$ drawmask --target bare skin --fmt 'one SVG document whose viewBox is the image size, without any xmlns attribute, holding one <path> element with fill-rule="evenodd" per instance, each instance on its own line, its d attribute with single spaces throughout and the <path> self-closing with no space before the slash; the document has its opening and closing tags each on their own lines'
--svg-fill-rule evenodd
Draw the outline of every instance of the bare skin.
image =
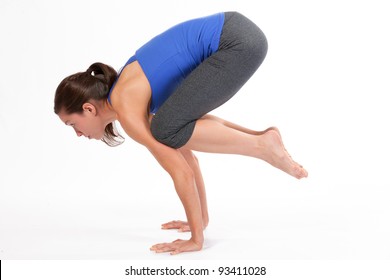
<svg viewBox="0 0 390 280">
<path fill-rule="evenodd" d="M 204 239 L 203 231 L 209 223 L 205 188 L 198 161 L 191 151 L 198 151 L 212 153 L 237 154 L 257 158 L 262 160 L 298 179 L 307 177 L 308 173 L 304 168 L 293 160 L 286 150 L 279 132 L 276 128 L 272 127 L 262 131 L 254 131 L 208 114 L 197 121 L 192 137 L 181 149 L 174 149 L 160 143 L 152 135 L 150 129 L 151 117 L 148 110 L 151 96 L 151 89 L 148 81 L 140 65 L 135 61 L 124 68 L 111 95 L 112 106 L 106 101 L 86 103 L 81 114 L 59 114 L 62 121 L 74 128 L 78 136 L 100 139 L 103 134 L 104 128 L 108 123 L 118 120 L 125 131 L 132 139 L 146 147 L 171 177 L 176 191 L 183 205 L 188 221 L 172 221 L 162 225 L 162 229 L 177 229 L 181 231 L 191 231 L 191 238 L 187 240 L 181 240 L 153 245 L 150 249 L 158 253 L 165 252 L 172 254 L 202 250 Z"/>
<path fill-rule="evenodd" d="M 208 226 L 209 220 L 205 186 L 202 174 L 200 168 L 198 160 L 191 150 L 183 149 L 179 149 L 187 161 L 194 173 L 195 179 L 195 183 L 197 188 L 200 201 L 201 205 L 202 214 L 203 230 Z M 167 223 L 162 224 L 162 229 L 176 229 L 180 232 L 189 232 L 190 228 L 189 223 L 185 221 L 175 220 Z"/>
<path fill-rule="evenodd" d="M 205 152 L 236 154 L 244 155 L 264 160 L 275 167 L 298 179 L 304 178 L 308 176 L 307 171 L 300 165 L 293 160 L 285 148 L 279 130 L 275 127 L 271 127 L 263 131 L 254 131 L 246 128 L 213 116 L 208 115 L 197 121 L 194 133 L 190 140 L 184 147 L 191 150 L 195 150 Z"/>
<path fill-rule="evenodd" d="M 207 115 L 197 122 L 194 133 L 189 142 L 185 145 L 185 149 L 191 149 L 206 152 L 215 152 L 217 149 L 219 153 L 228 153 L 245 155 L 258 158 L 263 160 L 293 176 L 299 179 L 309 176 L 307 171 L 301 166 L 293 160 L 284 147 L 279 130 L 275 127 L 271 127 L 263 131 L 254 131 L 216 117 L 211 115 Z M 172 254 L 177 254 L 183 240 L 179 239 L 171 243 L 159 243 L 150 248 L 157 253 L 168 252 Z M 191 226 L 185 221 L 175 220 L 162 225 L 162 229 L 176 229 L 181 232 L 191 231 Z M 206 134 L 208 139 L 204 139 L 204 133 L 211 133 L 214 140 L 209 142 L 210 134 Z M 243 143 L 247 140 L 248 146 L 244 144 L 239 145 L 234 142 Z M 224 142 L 223 137 L 227 138 Z M 224 136 L 218 137 L 219 134 Z M 213 146 L 215 143 L 218 147 Z M 201 202 L 203 197 L 200 197 Z M 204 198 L 204 204 L 206 203 Z"/>
<path fill-rule="evenodd" d="M 217 117 L 212 115 L 207 115 L 202 118 L 218 122 L 223 125 L 227 127 L 250 135 L 257 136 L 263 135 L 269 133 L 267 132 L 273 131 L 277 134 L 278 142 L 280 138 L 281 148 L 280 146 L 282 156 L 284 156 L 286 160 L 288 165 L 291 165 L 299 171 L 304 170 L 302 176 L 307 178 L 307 172 L 300 165 L 294 162 L 284 147 L 279 130 L 275 127 L 271 127 L 263 131 L 257 131 L 246 128 Z M 162 229 L 176 229 L 180 232 L 189 232 L 190 228 L 188 222 L 179 220 L 174 220 L 164 224 L 162 224 Z M 194 173 L 198 174 L 196 182 L 197 187 L 200 186 L 204 191 L 204 184 L 199 165 L 198 160 L 195 158 L 196 162 L 191 163 L 191 167 L 194 171 Z M 207 227 L 209 221 L 207 209 L 203 205 L 207 206 L 205 191 L 203 192 L 205 197 L 200 199 L 203 200 L 202 208 L 204 229 Z M 190 157 L 186 157 L 187 161 L 194 159 Z M 186 150 L 185 149 L 186 153 L 191 153 L 191 150 Z M 195 157 L 195 156 L 192 152 L 192 157 Z"/>
<path fill-rule="evenodd" d="M 277 168 L 298 179 L 307 177 L 307 171 L 300 165 L 293 160 L 286 150 L 282 141 L 279 131 L 275 127 L 270 128 L 265 131 L 256 133 L 248 133 L 247 129 L 235 129 L 233 125 L 229 126 L 223 124 L 222 122 L 212 118 L 203 118 L 198 120 L 192 137 L 184 147 L 188 149 L 197 151 L 217 153 L 238 154 L 257 158 L 265 161 Z"/>
</svg>

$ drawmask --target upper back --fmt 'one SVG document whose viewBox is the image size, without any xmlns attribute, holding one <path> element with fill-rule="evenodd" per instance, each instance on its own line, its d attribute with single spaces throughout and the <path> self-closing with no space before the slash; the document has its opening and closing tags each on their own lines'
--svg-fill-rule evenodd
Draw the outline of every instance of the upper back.
<svg viewBox="0 0 390 280">
<path fill-rule="evenodd" d="M 118 109 L 119 107 L 123 107 L 132 108 L 132 112 L 138 112 L 143 114 L 148 113 L 149 105 L 151 97 L 151 90 L 150 85 L 142 69 L 137 61 L 134 62 L 125 66 L 121 72 L 117 80 L 111 90 L 109 96 L 109 100 L 114 109 Z"/>
</svg>

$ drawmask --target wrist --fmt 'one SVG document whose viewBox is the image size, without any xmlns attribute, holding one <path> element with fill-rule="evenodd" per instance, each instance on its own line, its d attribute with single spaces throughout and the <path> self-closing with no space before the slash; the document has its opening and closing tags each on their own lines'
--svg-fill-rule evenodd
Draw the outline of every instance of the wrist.
<svg viewBox="0 0 390 280">
<path fill-rule="evenodd" d="M 192 237 L 190 240 L 191 241 L 199 248 L 200 251 L 203 247 L 204 239 L 202 238 L 200 239 Z"/>
<path fill-rule="evenodd" d="M 202 247 L 204 242 L 203 229 L 202 232 L 197 234 L 192 234 L 191 240 L 198 245 Z"/>
</svg>

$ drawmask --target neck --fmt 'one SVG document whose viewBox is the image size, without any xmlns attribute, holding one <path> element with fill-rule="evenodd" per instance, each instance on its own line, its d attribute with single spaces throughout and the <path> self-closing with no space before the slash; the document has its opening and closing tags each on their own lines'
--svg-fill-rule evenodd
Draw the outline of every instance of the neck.
<svg viewBox="0 0 390 280">
<path fill-rule="evenodd" d="M 109 102 L 107 100 L 103 102 L 103 104 L 100 109 L 102 119 L 106 125 L 113 122 L 117 120 L 117 114 Z"/>
</svg>

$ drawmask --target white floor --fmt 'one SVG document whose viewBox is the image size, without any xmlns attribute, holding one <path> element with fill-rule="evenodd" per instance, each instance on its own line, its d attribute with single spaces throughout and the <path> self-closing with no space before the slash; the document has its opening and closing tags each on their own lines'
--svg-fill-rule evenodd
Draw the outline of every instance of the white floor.
<svg viewBox="0 0 390 280">
<path fill-rule="evenodd" d="M 209 179 L 208 198 L 211 221 L 205 233 L 206 240 L 203 251 L 183 254 L 173 257 L 167 254 L 156 254 L 147 249 L 155 243 L 172 241 L 178 238 L 188 238 L 188 233 L 160 230 L 160 224 L 173 219 L 184 219 L 182 208 L 170 182 L 161 177 L 162 185 L 152 185 L 136 191 L 123 186 L 109 187 L 97 186 L 93 193 L 90 187 L 82 188 L 78 185 L 51 189 L 47 186 L 36 186 L 32 188 L 21 188 L 18 196 L 2 204 L 0 240 L 0 259 L 80 259 L 107 260 L 132 259 L 136 260 L 183 259 L 219 260 L 236 259 L 297 260 L 385 260 L 390 258 L 390 226 L 388 222 L 389 205 L 388 200 L 388 185 L 355 185 L 341 184 L 327 185 L 316 183 L 315 178 L 299 181 L 256 161 L 232 157 L 237 165 L 247 163 L 249 167 L 243 180 L 243 171 L 235 174 L 228 172 L 223 179 Z M 258 183 L 254 172 L 257 167 L 260 176 L 267 178 L 274 176 L 274 183 L 269 179 L 266 184 Z M 205 165 L 209 169 L 220 160 L 228 160 L 222 156 Z M 45 191 L 45 197 L 38 194 Z"/>
</svg>

